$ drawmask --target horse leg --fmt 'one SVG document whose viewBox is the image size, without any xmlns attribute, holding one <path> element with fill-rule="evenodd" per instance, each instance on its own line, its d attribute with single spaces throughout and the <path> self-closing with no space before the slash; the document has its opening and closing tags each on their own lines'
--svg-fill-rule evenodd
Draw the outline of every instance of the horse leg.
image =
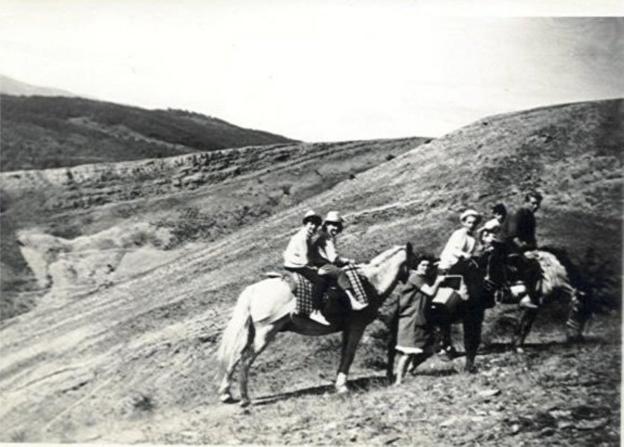
<svg viewBox="0 0 624 447">
<path fill-rule="evenodd" d="M 512 345 L 514 349 L 518 352 L 523 352 L 523 347 L 525 340 L 528 335 L 537 315 L 537 309 L 523 309 L 521 317 L 516 332 L 512 341 Z"/>
<path fill-rule="evenodd" d="M 483 309 L 473 309 L 467 313 L 463 321 L 464 344 L 466 355 L 464 370 L 467 372 L 472 373 L 476 372 L 475 359 L 481 340 L 482 325 L 484 314 Z"/>
<path fill-rule="evenodd" d="M 397 371 L 396 378 L 394 382 L 395 385 L 400 385 L 406 372 L 407 372 L 408 362 L 412 359 L 413 355 L 401 353 L 397 363 Z"/>
<path fill-rule="evenodd" d="M 232 375 L 237 364 L 240 358 L 240 353 L 228 366 L 226 370 L 223 374 L 223 377 L 219 386 L 219 398 L 221 402 L 225 403 L 229 403 L 233 401 L 233 399 L 230 388 L 231 384 Z"/>
<path fill-rule="evenodd" d="M 241 394 L 241 398 L 240 405 L 244 407 L 249 405 L 251 401 L 249 397 L 248 384 L 249 371 L 253 362 L 256 358 L 266 347 L 274 337 L 278 331 L 278 326 L 274 325 L 269 325 L 265 327 L 256 328 L 252 337 L 251 343 L 247 345 L 246 349 L 242 353 L 240 370 L 239 373 L 239 386 Z"/>
<path fill-rule="evenodd" d="M 348 326 L 343 332 L 342 340 L 341 359 L 336 380 L 335 387 L 336 391 L 341 394 L 348 392 L 347 384 L 347 380 L 350 367 L 353 361 L 356 349 L 364 331 L 365 327 L 364 325 L 358 325 L 354 326 Z"/>
<path fill-rule="evenodd" d="M 394 378 L 394 366 L 396 354 L 396 348 L 398 332 L 398 309 L 393 315 L 389 325 L 389 334 L 387 346 L 387 358 L 386 377 L 390 383 Z"/>
<path fill-rule="evenodd" d="M 219 398 L 222 403 L 230 403 L 234 400 L 231 393 L 231 389 L 232 376 L 237 365 L 251 347 L 254 337 L 254 332 L 253 325 L 250 324 L 249 329 L 245 343 L 240 345 L 236 351 L 232 353 L 231 357 L 228 359 L 219 388 Z"/>
<path fill-rule="evenodd" d="M 588 320 L 591 314 L 589 308 L 585 294 L 583 292 L 576 290 L 571 290 L 571 296 L 570 309 L 567 321 L 566 322 L 566 337 L 569 342 L 583 341 L 583 331 Z"/>
</svg>

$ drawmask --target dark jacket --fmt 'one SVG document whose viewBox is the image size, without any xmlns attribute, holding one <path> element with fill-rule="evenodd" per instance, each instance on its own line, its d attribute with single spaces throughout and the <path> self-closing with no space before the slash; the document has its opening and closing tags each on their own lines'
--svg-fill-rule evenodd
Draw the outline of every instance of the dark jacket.
<svg viewBox="0 0 624 447">
<path fill-rule="evenodd" d="M 537 245 L 536 238 L 536 222 L 534 214 L 529 208 L 521 208 L 514 212 L 504 221 L 502 229 L 502 235 L 507 245 L 511 248 L 521 249 L 523 251 L 535 249 Z M 514 241 L 514 238 L 520 239 L 522 246 L 518 246 Z"/>
</svg>

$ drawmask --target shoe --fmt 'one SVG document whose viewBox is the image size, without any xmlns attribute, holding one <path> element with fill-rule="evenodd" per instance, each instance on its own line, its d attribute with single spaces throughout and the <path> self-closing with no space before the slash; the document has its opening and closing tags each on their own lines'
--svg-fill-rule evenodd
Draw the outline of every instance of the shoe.
<svg viewBox="0 0 624 447">
<path fill-rule="evenodd" d="M 446 357 L 446 359 L 451 360 L 452 360 L 457 357 L 457 352 L 454 346 L 450 345 L 449 346 L 443 347 L 436 353 L 440 356 Z"/>
<path fill-rule="evenodd" d="M 368 304 L 357 301 L 353 295 L 349 292 L 346 293 L 349 298 L 350 303 L 351 307 L 354 311 L 358 311 L 363 309 L 368 306 Z"/>
<path fill-rule="evenodd" d="M 524 307 L 530 309 L 537 309 L 539 306 L 531 301 L 530 297 L 527 295 L 520 300 L 519 305 L 520 307 Z"/>
<path fill-rule="evenodd" d="M 331 324 L 330 322 L 325 319 L 325 318 L 319 310 L 314 310 L 313 312 L 309 314 L 308 318 L 318 323 L 326 326 L 330 326 Z"/>
</svg>

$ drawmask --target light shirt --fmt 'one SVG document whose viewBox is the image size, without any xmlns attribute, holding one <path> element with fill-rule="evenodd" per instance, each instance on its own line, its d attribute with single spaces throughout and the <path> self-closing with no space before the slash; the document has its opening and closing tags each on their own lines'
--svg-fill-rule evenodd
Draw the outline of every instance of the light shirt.
<svg viewBox="0 0 624 447">
<path fill-rule="evenodd" d="M 456 264 L 463 255 L 472 255 L 476 248 L 476 241 L 475 237 L 469 234 L 467 228 L 460 228 L 452 233 L 440 256 L 439 269 L 448 269 Z"/>
<path fill-rule="evenodd" d="M 284 263 L 284 267 L 291 268 L 300 268 L 310 264 L 310 247 L 306 228 L 302 227 L 299 231 L 292 236 L 283 255 Z"/>
</svg>

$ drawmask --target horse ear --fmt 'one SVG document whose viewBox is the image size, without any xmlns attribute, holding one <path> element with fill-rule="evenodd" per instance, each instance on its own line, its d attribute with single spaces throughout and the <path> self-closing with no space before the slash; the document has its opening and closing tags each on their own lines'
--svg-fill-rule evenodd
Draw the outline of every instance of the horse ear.
<svg viewBox="0 0 624 447">
<path fill-rule="evenodd" d="M 407 242 L 406 247 L 406 251 L 411 255 L 413 252 L 413 247 L 411 243 L 412 242 Z"/>
</svg>

